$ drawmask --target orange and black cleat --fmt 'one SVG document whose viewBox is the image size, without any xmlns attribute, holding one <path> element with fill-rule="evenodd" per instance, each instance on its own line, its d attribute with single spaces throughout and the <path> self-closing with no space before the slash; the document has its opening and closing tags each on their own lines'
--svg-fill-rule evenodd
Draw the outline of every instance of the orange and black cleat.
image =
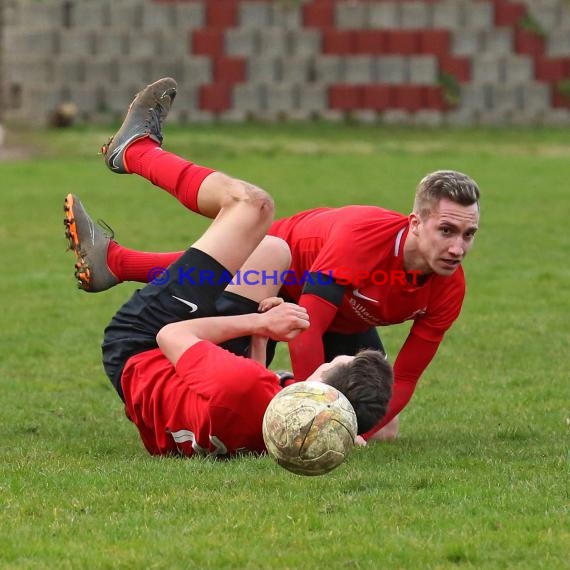
<svg viewBox="0 0 570 570">
<path fill-rule="evenodd" d="M 116 285 L 119 281 L 109 268 L 107 264 L 107 253 L 110 241 L 114 238 L 113 231 L 106 225 L 106 229 L 110 232 L 110 236 L 96 225 L 87 213 L 78 197 L 72 194 L 68 194 L 64 203 L 64 218 L 65 234 L 68 241 L 68 248 L 74 252 L 76 260 L 75 267 L 75 275 L 79 288 L 88 292 L 98 292 L 106 290 Z"/>
</svg>

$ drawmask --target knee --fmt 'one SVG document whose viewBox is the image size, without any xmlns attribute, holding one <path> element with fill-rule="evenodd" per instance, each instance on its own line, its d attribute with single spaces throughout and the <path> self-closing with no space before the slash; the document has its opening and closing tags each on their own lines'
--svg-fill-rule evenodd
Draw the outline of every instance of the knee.
<svg viewBox="0 0 570 570">
<path fill-rule="evenodd" d="M 265 236 L 258 248 L 260 249 L 264 259 L 272 260 L 271 262 L 274 266 L 278 266 L 282 270 L 290 269 L 292 257 L 290 248 L 286 241 L 275 236 Z"/>
<path fill-rule="evenodd" d="M 245 191 L 247 199 L 256 210 L 261 221 L 269 227 L 274 217 L 275 207 L 273 199 L 264 189 L 245 183 Z"/>
<path fill-rule="evenodd" d="M 248 182 L 228 177 L 226 177 L 226 189 L 225 198 L 222 204 L 222 208 L 228 208 L 239 204 L 256 210 L 261 221 L 272 221 L 275 208 L 273 199 L 266 191 Z"/>
</svg>

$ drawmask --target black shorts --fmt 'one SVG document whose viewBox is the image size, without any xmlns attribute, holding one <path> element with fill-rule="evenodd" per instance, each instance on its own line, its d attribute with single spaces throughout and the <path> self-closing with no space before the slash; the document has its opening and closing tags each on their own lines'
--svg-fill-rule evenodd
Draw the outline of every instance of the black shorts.
<svg viewBox="0 0 570 570">
<path fill-rule="evenodd" d="M 328 332 L 323 335 L 323 342 L 325 353 L 325 362 L 329 362 L 338 355 L 356 355 L 360 350 L 367 349 L 376 350 L 386 354 L 383 344 L 375 327 L 372 327 L 366 331 L 361 333 L 345 334 Z"/>
<path fill-rule="evenodd" d="M 167 269 L 170 278 L 163 284 L 148 283 L 142 290 L 137 290 L 115 315 L 105 330 L 102 350 L 104 369 L 122 400 L 121 376 L 127 360 L 138 353 L 157 348 L 156 336 L 162 327 L 170 323 L 191 319 L 216 315 L 216 300 L 231 280 L 231 275 L 225 268 L 209 255 L 197 249 L 190 248 Z"/>
</svg>

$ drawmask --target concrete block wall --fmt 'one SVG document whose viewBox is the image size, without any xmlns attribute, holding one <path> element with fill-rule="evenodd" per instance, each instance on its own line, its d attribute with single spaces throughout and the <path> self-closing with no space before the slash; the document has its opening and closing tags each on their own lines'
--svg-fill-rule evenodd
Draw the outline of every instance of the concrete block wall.
<svg viewBox="0 0 570 570">
<path fill-rule="evenodd" d="M 351 119 L 372 122 L 426 124 L 570 124 L 570 0 L 41 0 L 4 0 L 3 70 L 2 91 L 6 119 L 44 125 L 59 102 L 74 101 L 83 121 L 119 120 L 135 92 L 145 83 L 169 74 L 179 81 L 179 92 L 172 118 L 182 123 L 214 120 Z"/>
</svg>

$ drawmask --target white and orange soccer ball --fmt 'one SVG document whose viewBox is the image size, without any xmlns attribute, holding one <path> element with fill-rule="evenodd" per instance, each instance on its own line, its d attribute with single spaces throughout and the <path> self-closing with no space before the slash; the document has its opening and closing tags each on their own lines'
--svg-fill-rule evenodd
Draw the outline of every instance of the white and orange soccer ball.
<svg viewBox="0 0 570 570">
<path fill-rule="evenodd" d="M 263 418 L 263 436 L 268 453 L 284 468 L 296 474 L 312 476 L 325 474 L 339 466 L 346 458 L 353 447 L 357 433 L 357 422 L 354 410 L 347 398 L 336 389 L 324 383 L 311 381 L 292 384 L 277 394 L 270 403 Z"/>
</svg>

